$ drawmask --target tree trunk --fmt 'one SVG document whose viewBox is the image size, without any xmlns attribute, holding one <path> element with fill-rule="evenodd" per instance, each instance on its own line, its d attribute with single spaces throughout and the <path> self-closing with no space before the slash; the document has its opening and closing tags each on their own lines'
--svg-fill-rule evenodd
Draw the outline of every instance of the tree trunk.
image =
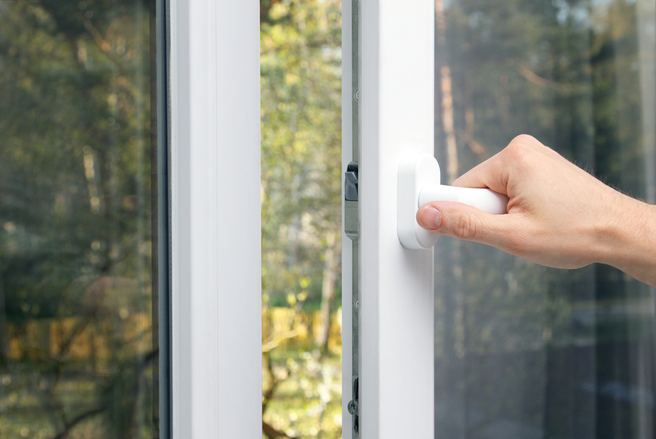
<svg viewBox="0 0 656 439">
<path fill-rule="evenodd" d="M 326 352 L 328 348 L 328 344 L 331 322 L 331 312 L 334 301 L 337 272 L 339 260 L 338 255 L 340 252 L 337 246 L 336 233 L 330 232 L 326 236 L 327 242 L 325 256 L 325 261 L 323 275 L 322 294 L 320 318 L 320 323 L 318 333 L 316 337 L 316 343 Z"/>
<path fill-rule="evenodd" d="M 440 70 L 441 74 L 441 84 L 440 84 L 442 100 L 441 104 L 442 108 L 442 119 L 448 160 L 446 166 L 447 183 L 450 184 L 458 177 L 458 170 L 459 166 L 458 162 L 456 138 L 454 128 L 453 94 L 450 68 L 447 62 L 442 62 Z M 446 35 L 445 28 L 446 22 L 444 14 L 444 6 L 442 0 L 435 0 L 436 18 L 437 44 L 441 49 L 446 49 Z M 440 50 L 442 57 L 446 56 L 447 50 Z"/>
<path fill-rule="evenodd" d="M 4 288 L 2 276 L 0 271 L 0 366 L 4 366 L 7 361 L 7 348 L 8 344 L 7 335 L 6 312 L 5 301 Z"/>
<path fill-rule="evenodd" d="M 464 414 L 463 418 L 455 423 L 455 437 L 465 437 L 468 423 L 467 418 L 466 376 L 463 368 L 466 346 L 466 313 L 462 263 L 463 255 L 461 242 L 456 239 L 444 243 L 440 248 L 442 258 L 442 278 L 435 280 L 450 291 L 447 295 L 440 292 L 444 308 L 444 357 L 440 359 L 446 364 L 444 373 L 441 377 L 445 392 L 444 397 L 456 411 Z M 441 129 L 442 136 L 436 146 L 444 167 L 446 176 L 443 183 L 450 184 L 458 177 L 459 169 L 458 153 L 454 122 L 453 90 L 450 67 L 448 63 L 448 50 L 446 36 L 446 24 L 443 0 L 435 0 L 436 22 L 436 79 L 435 83 L 436 95 L 441 98 L 435 102 L 436 112 L 442 117 L 436 121 L 436 133 Z"/>
</svg>

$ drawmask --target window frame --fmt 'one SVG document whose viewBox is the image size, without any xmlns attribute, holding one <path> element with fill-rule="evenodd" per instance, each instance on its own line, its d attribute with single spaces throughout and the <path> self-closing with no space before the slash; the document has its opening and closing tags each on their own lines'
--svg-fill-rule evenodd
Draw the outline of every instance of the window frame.
<svg viewBox="0 0 656 439">
<path fill-rule="evenodd" d="M 358 335 L 359 355 L 359 437 L 387 439 L 403 437 L 432 438 L 434 434 L 434 381 L 433 250 L 407 250 L 401 246 L 397 234 L 396 175 L 400 159 L 408 153 L 433 154 L 434 124 L 434 3 L 429 0 L 402 2 L 391 0 L 354 0 L 343 3 L 343 167 L 352 159 L 359 162 L 358 192 L 359 225 L 359 309 Z M 350 330 L 350 310 L 344 310 L 343 341 L 343 439 L 353 439 L 352 418 L 345 409 L 352 393 L 350 350 L 353 335 Z M 351 244 L 346 241 L 343 250 L 343 304 L 351 304 Z M 359 4 L 359 65 L 354 69 L 350 62 L 352 38 L 351 31 L 352 6 Z M 357 95 L 360 157 L 351 158 L 353 124 L 350 107 Z M 351 90 L 353 70 L 359 71 L 360 91 Z"/>
<path fill-rule="evenodd" d="M 259 11 L 257 2 L 234 2 L 226 0 L 169 0 L 170 56 L 169 60 L 171 189 L 171 361 L 172 373 L 171 394 L 172 438 L 179 439 L 258 437 L 261 433 L 261 290 L 259 34 Z"/>
<path fill-rule="evenodd" d="M 171 174 L 172 433 L 174 438 L 255 437 L 261 434 L 261 333 L 259 23 L 257 2 L 170 0 L 170 108 Z M 396 234 L 396 171 L 400 157 L 410 152 L 433 153 L 433 64 L 434 12 L 431 0 L 406 3 L 389 0 L 360 0 L 360 48 L 361 94 L 360 104 L 360 237 L 362 257 L 359 274 L 362 305 L 360 309 L 361 433 L 365 438 L 433 437 L 433 251 L 404 250 Z M 344 167 L 350 158 L 351 103 L 350 28 L 351 1 L 343 4 L 343 127 Z M 344 355 L 343 438 L 351 439 L 351 424 L 346 407 L 351 395 L 349 357 Z M 344 240 L 343 303 L 349 303 L 351 246 Z M 343 338 L 344 353 L 350 350 L 351 336 L 346 323 Z M 344 311 L 344 322 L 349 322 L 349 311 Z"/>
</svg>

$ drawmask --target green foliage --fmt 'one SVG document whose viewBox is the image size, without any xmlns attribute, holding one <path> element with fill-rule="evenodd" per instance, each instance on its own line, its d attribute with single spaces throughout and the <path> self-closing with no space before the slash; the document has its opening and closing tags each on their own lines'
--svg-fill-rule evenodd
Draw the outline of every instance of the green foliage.
<svg viewBox="0 0 656 439">
<path fill-rule="evenodd" d="M 341 226 L 341 33 L 340 2 L 335 0 L 285 1 L 261 1 L 262 9 L 267 13 L 262 17 L 261 32 L 262 171 L 262 222 L 263 290 L 265 299 L 274 305 L 285 305 L 288 294 L 307 294 L 307 303 L 317 306 L 320 299 L 323 267 L 322 259 L 326 246 L 326 234 L 339 234 Z"/>
<path fill-rule="evenodd" d="M 144 202 L 142 194 L 150 192 L 148 90 L 143 89 L 143 77 L 147 74 L 148 56 L 143 54 L 148 28 L 148 13 L 141 13 L 141 23 L 134 23 L 134 2 L 126 2 L 108 14 L 99 13 L 107 7 L 101 2 L 57 2 L 58 7 L 31 2 L 12 2 L 0 17 L 0 62 L 5 67 L 0 70 L 0 132 L 3 138 L 0 150 L 0 243 L 0 267 L 3 277 L 9 321 L 54 316 L 53 304 L 58 304 L 66 288 L 77 276 L 95 274 L 135 275 L 127 268 L 136 266 L 135 246 L 140 227 L 141 239 L 147 240 L 150 202 Z"/>
<path fill-rule="evenodd" d="M 152 437 L 152 418 L 146 422 L 144 412 L 153 413 L 152 375 L 156 354 L 150 341 L 151 287 L 151 217 L 149 196 L 151 188 L 150 66 L 152 52 L 149 45 L 151 3 L 138 0 L 41 1 L 0 2 L 0 217 L 0 289 L 2 333 L 0 347 L 3 386 L 0 395 L 0 437 L 81 437 L 135 438 Z"/>
<path fill-rule="evenodd" d="M 311 351 L 303 350 L 276 350 L 270 361 L 274 364 L 270 374 L 263 374 L 263 384 L 266 389 L 274 379 L 278 382 L 274 396 L 267 404 L 264 420 L 275 429 L 295 438 L 321 437 L 325 439 L 341 439 L 342 418 L 341 403 L 341 360 L 337 357 L 322 357 L 318 350 Z"/>
<path fill-rule="evenodd" d="M 285 306 L 295 310 L 294 326 L 300 329 L 301 313 L 318 309 L 322 300 L 322 287 L 327 270 L 339 270 L 339 265 L 327 259 L 340 254 L 341 206 L 341 2 L 337 0 L 261 0 L 261 119 L 262 141 L 262 285 L 265 307 Z M 270 371 L 264 377 L 265 404 L 264 417 L 264 433 L 274 438 L 276 430 L 291 437 L 341 438 L 341 368 L 338 358 L 320 355 L 312 340 L 305 339 L 307 352 L 288 351 L 280 347 L 264 354 Z M 287 334 L 263 334 L 265 341 L 298 333 L 293 329 Z"/>
</svg>

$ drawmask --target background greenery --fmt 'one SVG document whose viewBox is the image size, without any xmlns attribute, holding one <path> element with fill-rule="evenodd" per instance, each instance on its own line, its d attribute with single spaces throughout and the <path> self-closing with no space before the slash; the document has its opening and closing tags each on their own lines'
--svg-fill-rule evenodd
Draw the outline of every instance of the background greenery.
<svg viewBox="0 0 656 439">
<path fill-rule="evenodd" d="M 441 238 L 435 250 L 436 349 L 436 437 L 463 438 L 541 437 L 566 438 L 610 438 L 651 437 L 654 433 L 654 290 L 607 266 L 595 265 L 570 271 L 540 267 L 485 246 Z M 447 182 L 504 148 L 516 134 L 529 133 L 605 182 L 629 194 L 653 202 L 656 147 L 653 136 L 656 84 L 653 47 L 655 19 L 654 2 L 638 0 L 574 0 L 560 1 L 508 0 L 437 0 L 436 5 L 436 153 Z"/>
<path fill-rule="evenodd" d="M 0 1 L 0 438 L 157 438 L 157 347 L 152 310 L 157 308 L 152 266 L 153 236 L 151 225 L 151 175 L 155 149 L 151 108 L 150 66 L 154 53 L 150 47 L 153 4 L 146 1 L 72 0 Z"/>
<path fill-rule="evenodd" d="M 341 322 L 339 317 L 341 273 L 341 0 L 261 0 L 262 192 L 262 256 L 264 381 L 263 430 L 265 437 L 341 438 Z"/>
</svg>

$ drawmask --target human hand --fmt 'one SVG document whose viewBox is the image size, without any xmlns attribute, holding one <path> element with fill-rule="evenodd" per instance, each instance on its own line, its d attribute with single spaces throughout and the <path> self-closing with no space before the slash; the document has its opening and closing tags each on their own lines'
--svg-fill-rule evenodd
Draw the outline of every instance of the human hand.
<svg viewBox="0 0 656 439">
<path fill-rule="evenodd" d="M 508 215 L 492 215 L 461 203 L 434 201 L 421 206 L 417 214 L 417 221 L 423 228 L 441 234 L 491 245 L 504 251 L 543 265 L 560 268 L 578 268 L 594 262 L 603 262 L 617 267 L 653 285 L 656 281 L 656 208 L 628 197 L 609 187 L 530 136 L 522 135 L 515 138 L 503 151 L 464 174 L 454 182 L 453 186 L 487 188 L 509 196 Z M 645 242 L 652 244 L 644 249 L 648 255 L 637 261 L 635 253 L 640 251 Z M 636 265 L 642 265 L 642 269 L 636 270 Z"/>
</svg>

